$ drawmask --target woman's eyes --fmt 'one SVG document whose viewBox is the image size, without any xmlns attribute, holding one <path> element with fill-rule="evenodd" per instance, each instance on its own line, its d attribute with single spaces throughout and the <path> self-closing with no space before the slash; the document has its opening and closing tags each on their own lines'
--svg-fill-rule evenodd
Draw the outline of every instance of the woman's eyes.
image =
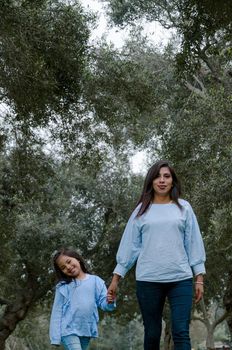
<svg viewBox="0 0 232 350">
<path fill-rule="evenodd" d="M 170 178 L 172 176 L 168 174 L 164 174 L 166 175 L 162 175 L 166 178 Z M 161 175 L 158 175 L 154 180 L 161 177 Z"/>
</svg>

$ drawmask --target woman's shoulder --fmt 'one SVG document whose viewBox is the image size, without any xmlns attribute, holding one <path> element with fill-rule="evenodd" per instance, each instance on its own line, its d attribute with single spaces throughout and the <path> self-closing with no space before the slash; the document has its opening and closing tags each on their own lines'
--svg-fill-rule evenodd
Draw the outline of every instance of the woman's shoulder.
<svg viewBox="0 0 232 350">
<path fill-rule="evenodd" d="M 191 204 L 186 200 L 182 198 L 179 198 L 178 201 L 182 206 L 187 208 L 191 208 Z"/>
<path fill-rule="evenodd" d="M 130 218 L 131 220 L 132 218 L 132 220 L 136 218 L 137 219 L 138 219 L 137 215 L 142 205 L 141 201 L 140 203 L 136 205 L 136 206 L 131 213 Z"/>
<path fill-rule="evenodd" d="M 193 211 L 193 209 L 191 205 L 187 200 L 180 198 L 178 200 L 180 204 L 182 207 L 186 212 L 187 213 L 191 214 Z"/>
</svg>

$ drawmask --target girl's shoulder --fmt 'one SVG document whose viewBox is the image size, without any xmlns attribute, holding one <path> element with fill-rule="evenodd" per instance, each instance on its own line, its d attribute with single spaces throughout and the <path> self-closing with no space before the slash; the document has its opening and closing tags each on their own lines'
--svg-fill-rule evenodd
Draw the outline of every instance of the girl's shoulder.
<svg viewBox="0 0 232 350">
<path fill-rule="evenodd" d="M 55 286 L 56 290 L 57 289 L 61 288 L 59 287 L 69 284 L 65 281 L 58 281 L 56 285 Z"/>
<path fill-rule="evenodd" d="M 104 281 L 101 277 L 100 277 L 97 275 L 93 274 L 88 276 L 91 276 L 89 277 L 97 281 L 105 282 Z"/>
<path fill-rule="evenodd" d="M 105 285 L 105 281 L 100 277 L 97 275 L 90 275 L 94 281 L 94 282 L 97 287 L 103 287 L 101 286 Z"/>
<path fill-rule="evenodd" d="M 60 281 L 56 284 L 55 288 L 57 291 L 61 291 L 62 295 L 64 290 L 69 290 L 70 288 L 72 289 L 74 284 L 74 280 L 70 281 L 72 282 Z"/>
</svg>

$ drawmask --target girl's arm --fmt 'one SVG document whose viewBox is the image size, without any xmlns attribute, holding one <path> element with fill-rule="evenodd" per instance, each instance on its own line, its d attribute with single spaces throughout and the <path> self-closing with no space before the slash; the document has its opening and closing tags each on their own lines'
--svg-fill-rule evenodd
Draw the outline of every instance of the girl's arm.
<svg viewBox="0 0 232 350">
<path fill-rule="evenodd" d="M 100 308 L 104 311 L 113 311 L 116 307 L 116 303 L 114 298 L 108 298 L 108 301 L 107 298 L 107 289 L 105 285 L 105 283 L 100 277 L 96 276 L 95 277 L 95 295 L 97 306 Z"/>
<path fill-rule="evenodd" d="M 50 327 L 49 331 L 51 344 L 54 345 L 59 345 L 61 341 L 61 328 L 62 310 L 64 298 L 62 294 L 60 293 L 58 288 L 56 288 L 55 296 L 50 320 Z"/>
</svg>

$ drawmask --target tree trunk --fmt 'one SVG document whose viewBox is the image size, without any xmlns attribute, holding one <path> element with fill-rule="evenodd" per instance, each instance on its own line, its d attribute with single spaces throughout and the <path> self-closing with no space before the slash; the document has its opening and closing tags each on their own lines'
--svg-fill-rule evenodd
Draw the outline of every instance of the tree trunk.
<svg viewBox="0 0 232 350">
<path fill-rule="evenodd" d="M 227 320 L 227 324 L 229 329 L 230 335 L 230 346 L 232 350 L 232 315 L 228 317 Z"/>
<path fill-rule="evenodd" d="M 19 322 L 24 319 L 30 307 L 34 301 L 35 290 L 36 292 L 35 285 L 32 290 L 30 282 L 30 289 L 28 285 L 26 286 L 28 287 L 21 291 L 17 299 L 13 303 L 8 303 L 2 316 L 0 320 L 0 350 L 5 350 L 5 344 L 6 340 L 15 329 L 18 323 Z"/>
<path fill-rule="evenodd" d="M 232 345 L 232 271 L 230 271 L 229 274 L 228 278 L 226 291 L 223 299 L 223 303 L 226 310 L 229 314 L 228 319 L 227 317 L 227 322 L 230 333 L 231 338 L 230 341 Z"/>
<path fill-rule="evenodd" d="M 215 349 L 214 338 L 214 328 L 212 327 L 207 327 L 207 333 L 206 344 L 206 348 L 209 350 L 213 350 Z"/>
</svg>

